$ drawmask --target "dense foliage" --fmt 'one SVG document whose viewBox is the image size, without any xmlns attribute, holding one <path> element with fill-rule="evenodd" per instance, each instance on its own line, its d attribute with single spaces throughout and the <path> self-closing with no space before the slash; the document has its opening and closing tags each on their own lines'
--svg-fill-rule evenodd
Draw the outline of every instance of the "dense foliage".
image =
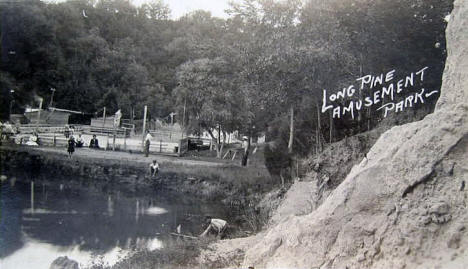
<svg viewBox="0 0 468 269">
<path fill-rule="evenodd" d="M 228 19 L 213 18 L 208 11 L 196 11 L 177 20 L 171 20 L 169 8 L 161 0 L 137 8 L 125 0 L 75 0 L 51 5 L 37 0 L 1 2 L 2 60 L 0 74 L 2 101 L 2 118 L 8 118 L 9 107 L 16 113 L 41 96 L 47 105 L 51 98 L 51 87 L 55 89 L 54 106 L 93 113 L 100 112 L 105 105 L 110 112 L 121 108 L 125 118 L 141 118 L 143 105 L 148 105 L 151 117 L 165 117 L 171 112 L 178 112 L 178 120 L 191 131 L 217 129 L 222 132 L 238 130 L 250 136 L 264 131 L 277 143 L 270 144 L 292 153 L 307 154 L 321 149 L 322 144 L 373 128 L 382 121 L 382 111 L 366 108 L 352 121 L 348 116 L 332 120 L 330 112 L 320 113 L 323 89 L 337 91 L 366 74 L 379 74 L 394 69 L 401 75 L 426 66 L 431 68 L 424 87 L 439 89 L 445 58 L 445 19 L 452 7 L 452 0 L 331 0 L 327 1 L 317 0 L 245 0 L 231 4 Z M 392 122 L 411 120 L 430 111 L 438 96 L 433 96 L 428 104 L 394 115 Z"/>
</svg>

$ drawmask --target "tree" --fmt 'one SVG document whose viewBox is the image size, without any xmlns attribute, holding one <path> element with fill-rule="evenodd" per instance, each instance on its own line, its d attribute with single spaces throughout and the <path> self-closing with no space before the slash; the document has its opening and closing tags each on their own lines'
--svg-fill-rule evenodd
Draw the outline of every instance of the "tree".
<svg viewBox="0 0 468 269">
<path fill-rule="evenodd" d="M 224 60 L 220 58 L 210 59 L 205 58 L 187 62 L 180 67 L 177 73 L 178 86 L 175 91 L 177 103 L 180 108 L 184 107 L 187 115 L 188 124 L 184 123 L 190 132 L 200 132 L 201 130 L 206 130 L 216 144 L 217 157 L 221 158 L 227 132 L 231 132 L 238 129 L 243 119 L 241 99 L 237 96 L 232 79 L 233 74 L 230 72 L 229 67 Z M 221 140 L 221 134 L 223 134 L 223 140 Z M 217 136 L 214 135 L 216 130 Z M 179 114 L 183 114 L 182 110 Z"/>
</svg>

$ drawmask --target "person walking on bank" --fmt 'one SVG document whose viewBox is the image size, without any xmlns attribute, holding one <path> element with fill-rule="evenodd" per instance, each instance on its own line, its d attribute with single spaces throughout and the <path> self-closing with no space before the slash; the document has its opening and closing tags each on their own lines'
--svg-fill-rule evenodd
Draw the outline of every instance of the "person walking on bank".
<svg viewBox="0 0 468 269">
<path fill-rule="evenodd" d="M 73 153 L 75 150 L 75 145 L 76 143 L 74 137 L 71 135 L 68 140 L 68 149 L 67 149 L 69 156 L 69 158 L 71 158 Z"/>
<path fill-rule="evenodd" d="M 151 142 L 152 137 L 153 138 L 150 133 L 148 129 L 147 132 L 147 133 L 144 140 L 145 144 L 145 157 L 148 157 L 149 153 L 150 146 Z"/>
</svg>

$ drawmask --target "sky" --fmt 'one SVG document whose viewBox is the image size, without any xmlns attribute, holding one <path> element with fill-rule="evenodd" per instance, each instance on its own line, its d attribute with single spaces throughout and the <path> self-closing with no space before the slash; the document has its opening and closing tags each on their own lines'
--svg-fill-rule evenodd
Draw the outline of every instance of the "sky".
<svg viewBox="0 0 468 269">
<path fill-rule="evenodd" d="M 210 11 L 212 15 L 218 17 L 225 18 L 228 16 L 223 11 L 228 8 L 228 4 L 229 0 L 163 0 L 164 3 L 168 5 L 171 10 L 173 19 L 176 19 L 192 11 L 201 9 L 205 10 Z M 131 0 L 134 4 L 138 6 L 145 2 L 152 1 L 150 0 Z"/>
<path fill-rule="evenodd" d="M 223 18 L 227 18 L 227 14 L 223 11 L 229 7 L 228 2 L 232 1 L 234 2 L 238 2 L 241 0 L 163 0 L 164 3 L 168 5 L 171 10 L 172 19 L 177 19 L 186 14 L 199 9 L 205 10 L 211 12 L 212 16 Z M 153 0 L 130 0 L 134 5 L 139 6 L 144 3 L 150 2 Z M 42 0 L 48 2 L 63 2 L 67 0 Z"/>
</svg>

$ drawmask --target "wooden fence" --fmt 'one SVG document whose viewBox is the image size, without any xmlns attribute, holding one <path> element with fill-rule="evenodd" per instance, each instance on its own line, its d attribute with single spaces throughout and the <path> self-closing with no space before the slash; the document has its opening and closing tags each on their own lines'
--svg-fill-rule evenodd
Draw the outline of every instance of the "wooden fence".
<svg viewBox="0 0 468 269">
<path fill-rule="evenodd" d="M 111 136 L 98 136 L 100 148 L 106 150 L 110 150 L 134 152 L 143 152 L 142 143 L 140 139 L 127 139 L 123 136 L 114 138 Z M 150 153 L 155 154 L 161 154 L 175 156 L 180 156 L 180 142 L 165 142 L 161 141 L 152 141 L 150 145 Z M 47 133 L 47 134 L 38 134 L 38 143 L 40 146 L 57 147 L 67 147 L 68 143 L 68 139 L 61 134 Z M 17 144 L 26 144 L 29 140 L 31 134 L 19 134 L 13 137 L 12 137 Z M 90 138 L 86 138 L 84 147 L 88 147 Z"/>
</svg>

